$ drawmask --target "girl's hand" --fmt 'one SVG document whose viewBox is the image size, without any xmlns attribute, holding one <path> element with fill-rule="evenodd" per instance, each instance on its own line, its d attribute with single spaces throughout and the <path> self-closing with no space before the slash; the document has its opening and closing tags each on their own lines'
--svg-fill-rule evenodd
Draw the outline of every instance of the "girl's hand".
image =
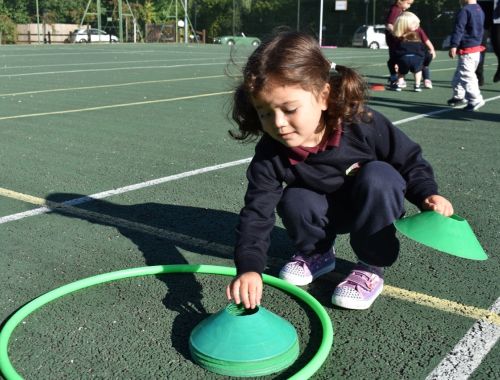
<svg viewBox="0 0 500 380">
<path fill-rule="evenodd" d="M 422 209 L 435 211 L 447 217 L 451 216 L 454 212 L 453 207 L 450 201 L 443 197 L 439 195 L 431 195 L 424 200 L 422 204 Z"/>
<path fill-rule="evenodd" d="M 263 288 L 263 283 L 261 275 L 256 272 L 246 272 L 233 279 L 231 283 L 227 286 L 226 293 L 228 300 L 233 300 L 237 304 L 243 303 L 244 307 L 248 309 L 253 309 L 257 306 L 259 306 L 261 301 Z"/>
</svg>

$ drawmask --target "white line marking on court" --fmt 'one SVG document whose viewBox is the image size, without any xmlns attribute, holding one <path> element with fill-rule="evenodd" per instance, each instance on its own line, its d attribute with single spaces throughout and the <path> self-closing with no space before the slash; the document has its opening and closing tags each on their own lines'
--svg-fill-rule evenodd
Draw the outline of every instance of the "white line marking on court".
<svg viewBox="0 0 500 380">
<path fill-rule="evenodd" d="M 28 68 L 54 67 L 58 67 L 79 66 L 86 66 L 107 65 L 111 64 L 118 65 L 122 65 L 134 63 L 139 63 L 162 62 L 164 63 L 172 61 L 180 62 L 187 61 L 197 61 L 201 60 L 205 61 L 208 59 L 219 59 L 220 61 L 220 56 L 215 57 L 207 57 L 185 58 L 160 59 L 148 60 L 141 60 L 119 61 L 115 60 L 113 61 L 93 62 L 67 63 L 52 64 L 38 65 L 14 66 L 4 66 L 0 67 L 0 70 Z"/>
<path fill-rule="evenodd" d="M 47 112 L 43 113 L 28 114 L 0 117 L 0 121 L 5 120 L 25 118 L 43 116 L 64 114 L 108 109 L 142 105 L 162 103 L 175 101 L 192 99 L 213 96 L 223 95 L 232 93 L 234 91 L 225 91 L 223 92 L 209 93 L 173 98 L 161 99 L 145 101 L 119 104 L 113 105 L 101 106 L 85 108 L 69 110 Z"/>
<path fill-rule="evenodd" d="M 0 94 L 0 96 L 15 96 L 33 94 L 45 93 L 65 91 L 72 91 L 93 89 L 114 87 L 129 86 L 139 85 L 146 84 L 153 84 L 171 82 L 183 81 L 203 79 L 211 79 L 216 78 L 227 77 L 227 75 L 222 75 L 203 76 L 195 77 L 191 77 L 172 79 L 133 82 L 113 84 L 81 87 L 65 88 L 52 89 L 42 90 L 30 91 L 15 93 L 10 93 Z"/>
<path fill-rule="evenodd" d="M 194 170 L 157 179 L 152 180 L 123 187 L 98 193 L 92 195 L 74 199 L 62 203 L 64 204 L 72 206 L 92 201 L 94 199 L 103 199 L 108 197 L 157 185 L 176 180 L 217 170 L 248 163 L 252 157 L 243 159 Z M 22 219 L 28 217 L 46 213 L 52 211 L 47 207 L 41 207 L 33 210 L 5 216 L 0 218 L 0 224 Z"/>
<path fill-rule="evenodd" d="M 494 346 L 500 337 L 500 326 L 485 320 L 479 320 L 473 325 L 465 335 L 432 372 L 427 376 L 426 380 L 441 380 L 445 379 L 464 380 L 469 378 L 469 377 L 481 363 L 484 358 Z M 495 313 L 500 313 L 500 299 L 499 297 L 489 310 Z"/>
<path fill-rule="evenodd" d="M 178 68 L 192 67 L 195 66 L 204 66 L 227 65 L 229 62 L 225 61 L 223 62 L 201 63 L 185 64 L 169 65 L 147 66 L 120 67 L 110 68 L 100 68 L 88 69 L 74 70 L 58 71 L 36 72 L 29 73 L 11 74 L 1 74 L 0 77 L 22 77 L 26 76 L 47 75 L 52 75 L 71 74 L 75 73 L 96 72 L 114 71 L 123 70 L 132 70 L 155 69 Z"/>
<path fill-rule="evenodd" d="M 443 113 L 449 112 L 455 109 L 459 109 L 464 107 L 457 108 L 459 107 L 455 108 L 447 108 L 438 110 L 423 114 L 418 115 L 404 119 L 397 121 L 392 124 L 397 125 L 398 125 L 411 121 L 417 120 L 423 118 L 432 116 Z M 491 98 L 485 99 L 484 98 L 485 102 L 487 102 L 492 101 L 498 99 L 500 99 L 500 95 Z"/>
</svg>

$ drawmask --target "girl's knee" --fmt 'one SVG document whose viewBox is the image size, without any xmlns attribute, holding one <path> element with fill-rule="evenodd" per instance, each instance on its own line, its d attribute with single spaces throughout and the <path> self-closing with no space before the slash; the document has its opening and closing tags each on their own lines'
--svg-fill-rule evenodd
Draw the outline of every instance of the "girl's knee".
<svg viewBox="0 0 500 380">
<path fill-rule="evenodd" d="M 326 213 L 328 206 L 325 194 L 324 195 L 308 189 L 297 187 L 287 187 L 284 191 L 281 199 L 277 207 L 278 214 L 283 218 L 288 216 L 297 217 L 300 215 L 307 215 L 321 213 Z"/>
<path fill-rule="evenodd" d="M 395 168 L 391 165 L 382 161 L 373 161 L 363 165 L 357 176 L 357 186 L 360 187 L 369 189 L 371 191 L 386 191 L 391 188 L 399 190 L 403 192 L 406 186 L 406 182 Z"/>
</svg>

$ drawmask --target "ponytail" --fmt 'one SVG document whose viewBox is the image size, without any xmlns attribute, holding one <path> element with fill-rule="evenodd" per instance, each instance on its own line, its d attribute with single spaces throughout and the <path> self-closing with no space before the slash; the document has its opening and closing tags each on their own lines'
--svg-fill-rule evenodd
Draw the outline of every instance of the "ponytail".
<svg viewBox="0 0 500 380">
<path fill-rule="evenodd" d="M 328 102 L 328 108 L 326 112 L 327 129 L 331 131 L 337 127 L 339 121 L 350 123 L 361 119 L 364 120 L 369 116 L 366 112 L 363 106 L 368 96 L 368 91 L 366 83 L 362 76 L 356 70 L 340 65 L 335 65 L 335 69 L 330 72 L 330 78 L 329 83 L 331 87 Z"/>
</svg>

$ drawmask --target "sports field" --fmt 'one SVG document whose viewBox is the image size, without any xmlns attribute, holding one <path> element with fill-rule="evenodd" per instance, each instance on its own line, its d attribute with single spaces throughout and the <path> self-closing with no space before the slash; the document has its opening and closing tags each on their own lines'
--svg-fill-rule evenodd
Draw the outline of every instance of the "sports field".
<svg viewBox="0 0 500 380">
<path fill-rule="evenodd" d="M 0 46 L 0 321 L 3 326 L 11 314 L 35 297 L 76 280 L 121 269 L 167 264 L 208 264 L 232 266 L 233 232 L 246 188 L 245 169 L 253 153 L 253 145 L 241 145 L 228 137 L 230 94 L 237 80 L 225 74 L 239 69 L 230 62 L 230 50 L 226 46 L 91 44 L 55 46 Z M 486 58 L 484 96 L 487 104 L 475 114 L 447 107 L 446 101 L 451 95 L 450 82 L 456 64 L 443 50 L 431 65 L 434 88 L 417 93 L 407 90 L 372 92 L 369 104 L 379 110 L 422 146 L 426 158 L 433 164 L 441 193 L 453 202 L 457 214 L 468 220 L 489 257 L 487 261 L 471 261 L 444 254 L 401 237 L 401 258 L 386 273 L 384 293 L 367 311 L 342 310 L 330 304 L 332 290 L 350 270 L 355 259 L 345 235 L 337 241 L 338 263 L 335 271 L 305 288 L 325 307 L 334 325 L 334 344 L 326 361 L 314 379 L 500 379 L 500 263 L 498 259 L 500 235 L 500 170 L 500 84 L 491 83 L 497 59 L 489 52 Z M 9 343 L 9 358 L 16 369 L 25 379 L 214 379 L 225 378 L 205 371 L 190 360 L 188 336 L 195 325 L 227 304 L 224 291 L 230 277 L 196 274 L 172 274 L 128 279 L 85 289 L 48 304 L 26 318 L 14 332 Z M 291 376 L 311 360 L 322 338 L 320 324 L 308 307 L 285 292 L 267 286 L 262 305 L 291 322 L 299 332 L 301 354 L 292 368 L 267 378 L 283 379 Z M 370 83 L 385 83 L 387 51 L 341 48 L 324 50 L 335 63 L 357 67 Z M 294 251 L 281 224 L 275 226 L 267 274 L 275 275 Z M 250 51 L 240 48 L 233 59 L 241 65 Z M 409 216 L 418 210 L 408 203 Z"/>
</svg>

